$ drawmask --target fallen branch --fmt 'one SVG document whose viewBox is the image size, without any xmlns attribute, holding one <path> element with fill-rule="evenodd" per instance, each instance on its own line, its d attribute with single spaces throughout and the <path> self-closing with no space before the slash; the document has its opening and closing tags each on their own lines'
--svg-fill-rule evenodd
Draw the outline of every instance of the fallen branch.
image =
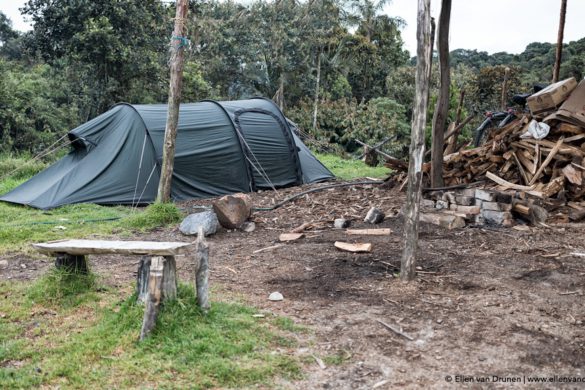
<svg viewBox="0 0 585 390">
<path fill-rule="evenodd" d="M 413 337 L 405 333 L 401 330 L 394 327 L 380 320 L 375 320 L 389 330 L 411 341 L 415 340 L 414 339 Z"/>
</svg>

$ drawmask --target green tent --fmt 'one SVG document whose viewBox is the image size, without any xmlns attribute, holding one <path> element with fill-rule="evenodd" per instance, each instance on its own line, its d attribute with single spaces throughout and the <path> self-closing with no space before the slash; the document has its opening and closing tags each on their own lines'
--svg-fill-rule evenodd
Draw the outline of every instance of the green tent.
<svg viewBox="0 0 585 390">
<path fill-rule="evenodd" d="M 180 109 L 171 198 L 178 200 L 209 197 L 232 193 L 291 186 L 328 180 L 334 177 L 312 154 L 290 127 L 287 119 L 272 101 L 260 98 L 227 102 L 206 101 L 181 105 Z M 69 132 L 68 136 L 73 148 L 67 156 L 10 192 L 2 196 L 0 200 L 45 209 L 75 203 L 120 204 L 151 204 L 156 197 L 161 165 L 167 109 L 166 105 L 141 105 L 119 104 L 103 114 Z"/>
</svg>

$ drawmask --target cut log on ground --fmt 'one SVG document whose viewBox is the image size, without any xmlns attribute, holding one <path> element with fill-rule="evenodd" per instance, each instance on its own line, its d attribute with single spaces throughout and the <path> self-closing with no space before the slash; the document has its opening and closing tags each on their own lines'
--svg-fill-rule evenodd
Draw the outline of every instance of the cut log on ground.
<svg viewBox="0 0 585 390">
<path fill-rule="evenodd" d="M 382 235 L 382 236 L 386 235 L 390 235 L 393 231 L 389 228 L 381 228 L 379 229 L 348 229 L 347 228 L 346 233 L 350 235 Z"/>
</svg>

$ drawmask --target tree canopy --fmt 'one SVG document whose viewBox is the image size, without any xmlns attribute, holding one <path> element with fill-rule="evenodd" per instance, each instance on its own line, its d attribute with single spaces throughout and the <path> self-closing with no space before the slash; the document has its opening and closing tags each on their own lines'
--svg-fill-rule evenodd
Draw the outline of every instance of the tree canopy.
<svg viewBox="0 0 585 390">
<path fill-rule="evenodd" d="M 401 32 L 404 22 L 400 17 L 383 14 L 382 9 L 392 10 L 391 0 L 297 0 L 254 1 L 245 5 L 231 0 L 192 0 L 190 4 L 188 27 L 188 57 L 185 65 L 183 101 L 197 101 L 203 99 L 237 99 L 260 95 L 278 100 L 288 116 L 300 125 L 304 133 L 329 147 L 351 151 L 356 148 L 354 138 L 373 143 L 390 135 L 394 140 L 390 147 L 397 157 L 405 156 L 413 99 L 414 75 L 411 56 L 404 48 Z M 0 124 L 3 152 L 38 151 L 64 134 L 71 128 L 105 111 L 114 104 L 123 101 L 133 103 L 159 103 L 168 100 L 168 46 L 173 23 L 174 3 L 157 0 L 28 0 L 21 11 L 32 21 L 33 30 L 27 33 L 15 32 L 8 17 L 0 13 Z M 471 49 L 458 49 L 451 52 L 453 105 L 461 89 L 467 89 L 466 113 L 497 108 L 498 90 L 505 65 L 513 68 L 510 93 L 530 89 L 531 84 L 549 82 L 553 61 L 555 44 L 534 42 L 521 54 L 498 53 L 492 54 Z M 585 63 L 585 38 L 564 45 L 561 77 L 582 77 Z M 436 91 L 437 74 L 434 69 L 432 90 Z"/>
</svg>

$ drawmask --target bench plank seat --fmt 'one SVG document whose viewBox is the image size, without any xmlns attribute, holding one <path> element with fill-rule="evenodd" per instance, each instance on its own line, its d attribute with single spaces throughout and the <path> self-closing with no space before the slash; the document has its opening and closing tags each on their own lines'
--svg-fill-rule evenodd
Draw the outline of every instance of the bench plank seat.
<svg viewBox="0 0 585 390">
<path fill-rule="evenodd" d="M 90 240 L 61 240 L 49 242 L 33 244 L 33 247 L 41 253 L 49 254 L 66 253 L 72 255 L 111 254 L 141 255 L 160 256 L 173 256 L 187 252 L 192 243 L 170 242 L 134 241 L 112 241 Z"/>
</svg>

